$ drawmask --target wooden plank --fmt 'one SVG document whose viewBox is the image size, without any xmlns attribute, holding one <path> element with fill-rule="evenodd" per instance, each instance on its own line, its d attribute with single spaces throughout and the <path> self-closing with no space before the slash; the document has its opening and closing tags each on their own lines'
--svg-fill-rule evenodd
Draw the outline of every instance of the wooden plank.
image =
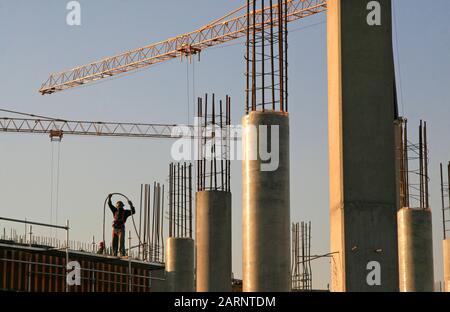
<svg viewBox="0 0 450 312">
<path fill-rule="evenodd" d="M 126 280 L 124 278 L 124 267 L 122 266 L 120 266 L 121 280 L 121 292 L 127 291 L 125 290 L 126 286 Z"/>
<path fill-rule="evenodd" d="M 60 279 L 59 272 L 60 274 L 60 269 L 59 267 L 55 267 L 55 273 L 57 276 L 55 278 L 55 292 L 59 292 L 61 290 L 59 289 L 60 283 Z M 55 265 L 59 266 L 59 256 L 58 256 L 56 257 L 55 258 Z"/>
<path fill-rule="evenodd" d="M 6 291 L 6 283 L 7 265 L 7 261 L 3 261 L 2 278 L 2 289 L 5 289 Z M 7 249 L 3 249 L 2 252 L 2 258 L 7 259 L 6 250 Z"/>
<path fill-rule="evenodd" d="M 7 269 L 6 273 L 7 279 L 6 289 L 9 290 L 14 290 L 12 289 L 11 288 L 11 278 L 12 268 L 12 264 L 9 260 L 7 263 Z M 8 250 L 6 259 L 11 260 L 12 258 L 12 252 Z"/>
<path fill-rule="evenodd" d="M 106 279 L 106 275 L 105 271 L 106 267 L 105 263 L 102 263 L 101 266 L 102 273 L 101 274 L 102 278 L 101 285 L 101 291 L 104 292 L 106 291 L 105 283 Z"/>
<path fill-rule="evenodd" d="M 89 274 L 89 291 L 91 292 L 95 292 L 95 283 L 94 285 L 95 272 L 93 271 L 95 268 L 95 262 L 91 262 L 90 265 L 90 269 L 92 270 Z"/>
<path fill-rule="evenodd" d="M 118 292 L 118 291 L 120 288 L 118 284 L 118 280 L 119 280 L 117 273 L 116 275 L 117 271 L 117 266 L 113 266 L 115 267 L 114 270 L 114 292 Z"/>
<path fill-rule="evenodd" d="M 17 276 L 17 291 L 21 291 L 22 283 L 22 262 L 21 264 L 22 256 L 22 252 L 20 251 L 18 251 L 17 256 L 16 255 L 18 261 Z"/>
<path fill-rule="evenodd" d="M 111 270 L 111 266 L 109 263 L 107 266 L 107 292 L 111 292 L 111 282 L 110 284 L 111 278 L 111 273 L 110 275 Z"/>
<path fill-rule="evenodd" d="M 67 284 L 66 277 L 66 271 L 67 263 L 65 255 L 61 257 L 61 265 L 62 263 L 61 272 L 61 286 L 62 290 L 60 291 L 65 292 L 66 290 L 66 282 Z M 69 293 L 70 292 L 70 288 L 68 288 Z"/>
<path fill-rule="evenodd" d="M 86 266 L 89 262 L 85 261 L 87 260 L 82 260 L 81 263 L 81 292 L 86 292 L 88 291 L 89 275 L 89 271 L 86 271 L 87 267 Z"/>
<path fill-rule="evenodd" d="M 16 253 L 15 251 L 11 251 L 11 258 L 12 262 L 11 260 L 10 278 L 10 288 L 8 289 L 15 291 L 13 290 L 17 290 L 15 287 L 16 268 L 16 264 L 14 260 L 16 260 L 15 257 L 16 257 Z"/>
<path fill-rule="evenodd" d="M 46 265 L 47 256 L 43 254 L 41 257 L 40 271 L 41 285 L 41 292 L 45 292 L 46 290 L 46 283 L 47 279 L 45 274 L 46 272 Z"/>
<path fill-rule="evenodd" d="M 53 284 L 55 279 L 54 274 L 54 270 L 53 266 L 54 258 L 53 256 L 49 256 L 48 259 L 48 264 L 50 265 L 48 268 L 49 275 L 48 284 L 48 292 L 53 292 Z"/>
<path fill-rule="evenodd" d="M 37 271 L 38 273 L 38 265 L 37 263 L 39 259 L 39 255 L 38 254 L 34 254 L 32 259 L 34 260 L 32 261 L 36 263 L 33 265 L 32 266 L 33 270 L 31 273 L 31 274 L 33 278 L 34 284 L 33 282 L 34 286 L 33 292 L 38 292 L 39 291 L 38 282 L 39 279 L 38 278 Z"/>
<path fill-rule="evenodd" d="M 125 270 L 124 272 L 124 267 L 122 265 L 118 265 L 117 267 L 117 271 L 120 272 L 120 290 L 121 292 L 125 292 L 126 290 L 126 279 L 124 278 Z"/>
</svg>

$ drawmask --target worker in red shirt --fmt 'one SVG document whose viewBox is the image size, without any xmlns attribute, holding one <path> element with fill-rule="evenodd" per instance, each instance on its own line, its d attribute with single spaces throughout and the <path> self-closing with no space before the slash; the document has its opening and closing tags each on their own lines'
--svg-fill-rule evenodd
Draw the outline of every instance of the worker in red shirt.
<svg viewBox="0 0 450 312">
<path fill-rule="evenodd" d="M 112 235 L 113 253 L 116 257 L 119 249 L 121 257 L 126 255 L 125 248 L 125 224 L 128 217 L 135 214 L 135 208 L 131 201 L 127 201 L 130 207 L 130 210 L 125 210 L 123 201 L 117 201 L 116 205 L 114 206 L 111 201 L 112 193 L 108 197 L 108 204 L 110 209 L 113 214 L 114 218 L 112 228 L 113 232 Z"/>
</svg>

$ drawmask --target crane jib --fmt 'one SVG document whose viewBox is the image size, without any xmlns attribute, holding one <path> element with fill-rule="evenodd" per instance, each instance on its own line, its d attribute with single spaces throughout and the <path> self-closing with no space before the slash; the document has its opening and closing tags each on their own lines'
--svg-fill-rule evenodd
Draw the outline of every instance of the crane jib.
<svg viewBox="0 0 450 312">
<path fill-rule="evenodd" d="M 247 21 L 249 17 L 254 18 L 261 29 L 270 23 L 270 6 L 248 14 L 244 11 L 245 5 L 238 9 L 193 32 L 183 35 L 104 59 L 63 72 L 51 74 L 39 91 L 42 95 L 46 95 L 81 86 L 100 80 L 120 75 L 157 64 L 175 58 L 195 55 L 208 48 L 241 38 L 246 35 Z M 290 22 L 326 11 L 327 5 L 327 0 L 286 0 L 288 8 L 287 21 Z M 277 14 L 279 5 L 273 5 L 272 10 Z"/>
</svg>

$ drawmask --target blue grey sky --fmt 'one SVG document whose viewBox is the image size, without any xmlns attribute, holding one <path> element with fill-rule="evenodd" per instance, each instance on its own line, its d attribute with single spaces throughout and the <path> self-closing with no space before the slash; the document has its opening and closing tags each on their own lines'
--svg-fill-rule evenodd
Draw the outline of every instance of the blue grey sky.
<svg viewBox="0 0 450 312">
<path fill-rule="evenodd" d="M 37 91 L 50 73 L 67 69 L 194 30 L 240 6 L 245 1 L 205 0 L 183 0 L 159 1 L 81 0 L 82 26 L 66 25 L 66 0 L 60 0 L 0 0 L 0 70 L 1 108 L 71 119 L 157 123 L 186 123 L 193 110 L 192 99 L 207 92 L 223 97 L 227 94 L 232 97 L 232 123 L 239 123 L 244 111 L 244 44 L 228 45 L 203 51 L 200 63 L 174 60 L 128 76 L 43 97 Z M 312 221 L 312 254 L 329 253 L 326 33 L 326 15 L 322 13 L 290 24 L 289 70 L 291 129 L 291 199 L 292 221 Z M 422 119 L 428 120 L 431 170 L 431 200 L 433 212 L 436 280 L 442 280 L 441 219 L 438 163 L 450 160 L 450 91 L 449 85 L 450 61 L 450 23 L 448 17 L 450 2 L 446 0 L 433 0 L 433 4 L 424 6 L 422 0 L 394 0 L 397 46 L 396 63 L 401 90 L 400 95 L 401 111 L 410 121 L 412 128 Z M 160 140 L 91 138 L 66 136 L 61 144 L 59 224 L 69 218 L 73 227 L 72 238 L 83 241 L 101 238 L 103 201 L 109 192 L 123 192 L 138 203 L 140 183 L 166 182 L 172 142 Z M 0 174 L 1 216 L 46 222 L 50 220 L 51 144 L 46 135 L 1 134 Z M 237 278 L 241 276 L 241 168 L 240 162 L 232 162 L 233 219 L 233 270 Z M 329 282 L 329 264 L 326 258 L 313 263 L 314 288 L 325 288 Z M 1 227 L 9 228 L 10 224 L 0 223 Z M 414 127 L 411 134 L 418 135 Z"/>
</svg>

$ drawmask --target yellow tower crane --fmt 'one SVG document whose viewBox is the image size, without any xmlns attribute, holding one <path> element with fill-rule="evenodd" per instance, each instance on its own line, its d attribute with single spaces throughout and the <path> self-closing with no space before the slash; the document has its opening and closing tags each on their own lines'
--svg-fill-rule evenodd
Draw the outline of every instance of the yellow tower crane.
<svg viewBox="0 0 450 312">
<path fill-rule="evenodd" d="M 199 29 L 170 39 L 110 57 L 66 71 L 52 74 L 42 86 L 39 91 L 42 95 L 50 94 L 91 83 L 99 80 L 117 76 L 143 68 L 175 58 L 195 55 L 210 47 L 222 44 L 245 36 L 247 31 L 247 21 L 255 15 L 256 25 L 261 30 L 271 24 L 270 7 L 250 12 L 245 11 L 247 5 L 243 5 L 237 9 Z M 290 22 L 323 12 L 327 9 L 327 0 L 286 0 L 288 22 Z M 278 13 L 278 5 L 273 5 L 272 10 L 276 16 Z M 273 24 L 278 24 L 276 17 Z"/>
</svg>

